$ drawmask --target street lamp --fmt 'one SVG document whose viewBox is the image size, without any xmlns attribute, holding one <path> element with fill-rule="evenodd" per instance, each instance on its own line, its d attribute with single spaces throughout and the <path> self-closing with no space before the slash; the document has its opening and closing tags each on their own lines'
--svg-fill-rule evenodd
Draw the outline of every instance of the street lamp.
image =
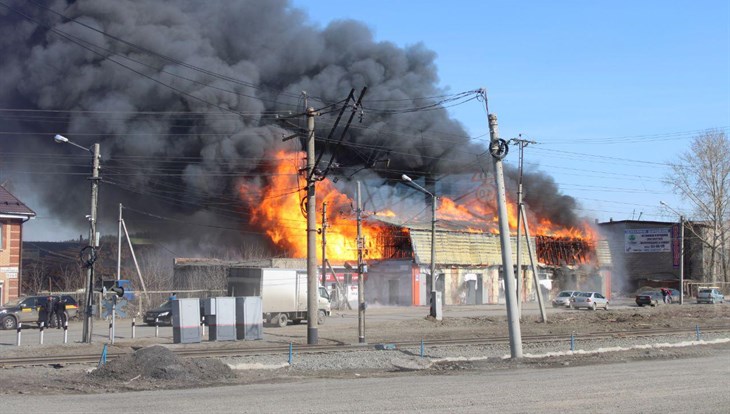
<svg viewBox="0 0 730 414">
<path fill-rule="evenodd" d="M 684 237 L 684 217 L 679 213 L 664 202 L 660 200 L 660 204 L 662 205 L 676 214 L 679 215 L 680 221 L 680 241 L 680 273 L 680 305 L 684 303 L 684 258 L 685 254 Z"/>
<path fill-rule="evenodd" d="M 91 153 L 93 158 L 92 163 L 91 192 L 91 209 L 89 217 L 88 215 L 90 225 L 89 240 L 89 252 L 88 259 L 85 263 L 87 270 L 87 279 L 85 285 L 84 295 L 85 307 L 83 327 L 82 341 L 86 343 L 91 343 L 92 332 L 93 328 L 92 310 L 94 273 L 94 263 L 96 259 L 95 250 L 97 246 L 96 237 L 97 206 L 100 159 L 100 148 L 97 142 L 90 149 L 77 144 L 65 137 L 57 134 L 54 138 L 54 141 L 61 144 L 70 144 Z"/>
<path fill-rule="evenodd" d="M 435 263 L 435 234 L 436 212 L 437 199 L 436 195 L 430 192 L 415 182 L 407 175 L 403 174 L 401 178 L 405 182 L 409 183 L 414 188 L 432 197 L 432 210 L 431 233 L 431 253 L 430 276 L 431 287 L 430 302 L 430 315 L 437 320 L 442 320 L 441 301 L 436 301 L 437 291 L 436 286 Z"/>
</svg>

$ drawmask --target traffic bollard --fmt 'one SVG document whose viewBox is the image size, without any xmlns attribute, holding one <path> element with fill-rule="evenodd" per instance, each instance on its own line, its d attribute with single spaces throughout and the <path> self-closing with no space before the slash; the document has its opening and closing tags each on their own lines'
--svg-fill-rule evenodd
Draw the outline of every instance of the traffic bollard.
<svg viewBox="0 0 730 414">
<path fill-rule="evenodd" d="M 131 336 L 133 340 L 135 337 L 135 325 L 136 323 L 135 318 L 132 318 L 131 332 Z"/>
<path fill-rule="evenodd" d="M 698 323 L 696 326 L 696 337 L 697 341 L 699 341 L 701 340 L 701 336 L 700 327 Z"/>
<path fill-rule="evenodd" d="M 423 338 L 422 340 L 421 338 L 420 347 L 420 357 L 423 358 L 425 353 L 424 342 Z"/>
<path fill-rule="evenodd" d="M 575 332 L 573 332 L 571 333 L 570 342 L 570 350 L 572 353 L 575 349 Z"/>
<path fill-rule="evenodd" d="M 64 324 L 63 328 L 64 332 L 64 336 L 63 343 L 66 344 L 67 344 L 68 340 L 68 321 L 65 321 Z"/>
<path fill-rule="evenodd" d="M 204 338 L 206 333 L 205 321 L 205 317 L 204 315 L 201 319 L 200 327 L 201 329 L 201 334 L 200 332 L 201 338 Z"/>
<path fill-rule="evenodd" d="M 16 342 L 16 346 L 20 346 L 21 344 L 21 340 L 22 324 L 20 323 L 19 322 L 16 329 L 17 335 Z"/>
<path fill-rule="evenodd" d="M 155 318 L 155 337 L 156 339 L 159 335 L 159 322 L 158 318 Z"/>
<path fill-rule="evenodd" d="M 44 330 L 45 324 L 46 323 L 42 322 L 40 324 L 40 330 L 39 343 L 42 345 L 44 341 Z"/>
</svg>

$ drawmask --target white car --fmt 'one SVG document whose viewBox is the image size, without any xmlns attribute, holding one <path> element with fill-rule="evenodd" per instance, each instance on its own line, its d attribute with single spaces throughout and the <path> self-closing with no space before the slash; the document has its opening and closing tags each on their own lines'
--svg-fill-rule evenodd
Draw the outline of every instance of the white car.
<svg viewBox="0 0 730 414">
<path fill-rule="evenodd" d="M 568 307 L 570 304 L 570 299 L 577 294 L 581 292 L 572 290 L 563 291 L 559 292 L 557 296 L 552 300 L 552 307 Z"/>
<path fill-rule="evenodd" d="M 598 308 L 602 308 L 608 311 L 609 304 L 608 300 L 600 293 L 596 292 L 579 292 L 574 296 L 570 299 L 570 303 L 569 307 L 572 309 L 585 308 L 595 310 Z"/>
</svg>

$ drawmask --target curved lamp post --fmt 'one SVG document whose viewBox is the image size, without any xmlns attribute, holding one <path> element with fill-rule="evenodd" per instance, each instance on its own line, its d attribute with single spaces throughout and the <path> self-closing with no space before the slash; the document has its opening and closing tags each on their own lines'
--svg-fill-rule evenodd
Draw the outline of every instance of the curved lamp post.
<svg viewBox="0 0 730 414">
<path fill-rule="evenodd" d="M 403 173 L 402 180 L 421 192 L 432 197 L 432 210 L 431 233 L 431 252 L 430 275 L 431 288 L 430 297 L 430 315 L 438 320 L 442 320 L 441 302 L 436 300 L 436 290 L 435 257 L 435 234 L 436 212 L 437 199 L 436 195 L 432 193 L 413 181 L 410 177 Z"/>
</svg>

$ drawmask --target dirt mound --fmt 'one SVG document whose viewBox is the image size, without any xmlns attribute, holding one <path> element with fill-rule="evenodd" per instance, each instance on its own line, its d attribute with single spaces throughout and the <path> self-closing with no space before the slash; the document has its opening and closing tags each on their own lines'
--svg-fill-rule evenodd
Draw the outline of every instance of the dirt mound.
<svg viewBox="0 0 730 414">
<path fill-rule="evenodd" d="M 93 379 L 128 381 L 136 379 L 150 379 L 188 382 L 189 381 L 214 381 L 236 377 L 230 368 L 219 360 L 203 359 L 195 360 L 181 359 L 171 351 L 163 346 L 155 345 L 138 350 L 133 353 L 116 358 L 89 374 Z"/>
</svg>

